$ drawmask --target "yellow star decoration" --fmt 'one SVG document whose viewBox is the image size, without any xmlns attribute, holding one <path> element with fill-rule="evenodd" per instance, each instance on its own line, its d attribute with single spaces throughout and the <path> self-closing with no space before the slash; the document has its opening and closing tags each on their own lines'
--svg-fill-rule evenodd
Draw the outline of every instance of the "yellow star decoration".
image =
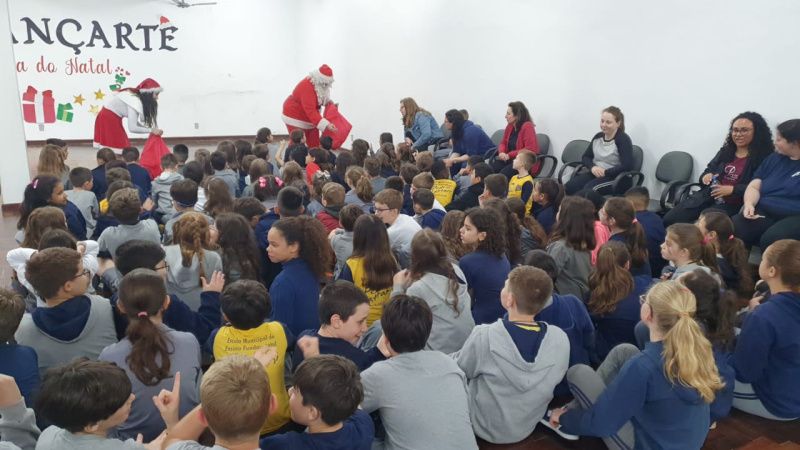
<svg viewBox="0 0 800 450">
<path fill-rule="evenodd" d="M 74 98 L 73 102 L 79 105 L 83 105 L 84 101 L 85 101 L 84 97 L 80 94 L 76 96 L 73 96 Z"/>
<path fill-rule="evenodd" d="M 89 112 L 92 114 L 97 115 L 99 112 L 99 106 L 97 105 L 90 105 Z"/>
<path fill-rule="evenodd" d="M 98 91 L 94 92 L 95 98 L 97 100 L 101 100 L 104 98 L 105 94 L 99 89 Z"/>
</svg>

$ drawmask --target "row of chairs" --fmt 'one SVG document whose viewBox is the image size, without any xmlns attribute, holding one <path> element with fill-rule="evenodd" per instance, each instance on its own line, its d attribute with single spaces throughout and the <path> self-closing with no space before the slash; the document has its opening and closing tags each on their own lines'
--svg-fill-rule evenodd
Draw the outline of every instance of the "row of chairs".
<svg viewBox="0 0 800 450">
<path fill-rule="evenodd" d="M 664 214 L 700 187 L 699 183 L 690 183 L 693 170 L 693 159 L 690 153 L 680 151 L 670 151 L 661 157 L 656 167 L 655 178 L 665 185 L 658 200 L 652 200 L 649 209 L 660 214 Z M 559 159 L 550 154 L 551 142 L 548 134 L 536 133 L 540 151 L 538 158 L 542 165 L 536 178 L 556 178 L 561 184 L 566 183 L 574 174 L 590 169 L 582 164 L 581 159 L 590 142 L 582 139 L 570 141 L 561 153 L 561 167 L 556 176 L 559 163 Z M 643 185 L 645 175 L 641 172 L 644 152 L 640 146 L 633 144 L 633 169 L 619 174 L 615 179 L 609 196 L 622 195 L 627 188 Z M 448 147 L 450 132 L 442 125 L 443 138 L 433 148 L 436 158 L 447 157 L 451 151 Z M 489 137 L 496 146 L 485 153 L 484 159 L 490 162 L 497 155 L 497 149 L 504 135 L 504 129 L 499 129 Z"/>
</svg>

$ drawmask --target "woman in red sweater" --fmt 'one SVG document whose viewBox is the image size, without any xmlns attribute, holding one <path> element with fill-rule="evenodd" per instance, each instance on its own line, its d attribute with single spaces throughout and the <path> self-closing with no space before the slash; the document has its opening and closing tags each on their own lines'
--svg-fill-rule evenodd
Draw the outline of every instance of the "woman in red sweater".
<svg viewBox="0 0 800 450">
<path fill-rule="evenodd" d="M 521 101 L 509 102 L 505 117 L 508 122 L 502 140 L 499 145 L 496 157 L 492 162 L 492 167 L 496 173 L 502 173 L 509 179 L 517 173 L 512 166 L 513 161 L 520 150 L 527 150 L 539 155 L 539 149 L 534 124 L 527 108 Z M 530 173 L 535 176 L 539 171 L 541 165 L 537 162 L 531 169 Z"/>
</svg>

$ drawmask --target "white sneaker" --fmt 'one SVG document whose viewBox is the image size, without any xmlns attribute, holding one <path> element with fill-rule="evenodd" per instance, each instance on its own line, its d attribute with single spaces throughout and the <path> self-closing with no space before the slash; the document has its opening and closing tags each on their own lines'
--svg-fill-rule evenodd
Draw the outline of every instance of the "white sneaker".
<svg viewBox="0 0 800 450">
<path fill-rule="evenodd" d="M 574 441 L 579 439 L 579 436 L 566 433 L 560 430 L 561 426 L 554 427 L 549 421 L 551 413 L 549 409 L 545 414 L 544 418 L 543 418 L 538 422 L 545 426 L 553 431 L 557 434 L 564 439 Z"/>
</svg>

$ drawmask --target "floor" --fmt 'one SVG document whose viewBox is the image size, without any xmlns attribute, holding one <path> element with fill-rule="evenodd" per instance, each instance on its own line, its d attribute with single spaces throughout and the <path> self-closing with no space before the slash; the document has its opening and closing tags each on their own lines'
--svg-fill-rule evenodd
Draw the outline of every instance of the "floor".
<svg viewBox="0 0 800 450">
<path fill-rule="evenodd" d="M 768 421 L 733 410 L 731 416 L 720 422 L 715 430 L 711 430 L 703 448 L 711 450 L 743 449 L 748 450 L 766 450 L 771 449 L 800 450 L 800 421 L 785 423 Z M 601 440 L 592 438 L 583 438 L 577 441 L 565 441 L 549 430 L 537 425 L 536 430 L 527 439 L 515 444 L 499 445 L 480 442 L 480 448 L 484 450 L 526 450 L 530 449 L 547 450 L 565 449 L 600 450 L 605 448 Z M 4 254 L 16 247 L 13 237 L 16 230 L 17 213 L 5 212 L 0 219 L 0 252 Z M 71 167 L 82 166 L 91 168 L 95 167 L 94 156 L 94 149 L 88 146 L 71 146 L 68 163 Z M 6 263 L 0 265 L 0 285 L 7 286 L 10 282 L 11 270 Z M 215 142 L 194 142 L 188 144 L 191 152 L 202 147 L 214 150 Z M 30 147 L 29 158 L 34 169 L 40 147 Z"/>
</svg>

